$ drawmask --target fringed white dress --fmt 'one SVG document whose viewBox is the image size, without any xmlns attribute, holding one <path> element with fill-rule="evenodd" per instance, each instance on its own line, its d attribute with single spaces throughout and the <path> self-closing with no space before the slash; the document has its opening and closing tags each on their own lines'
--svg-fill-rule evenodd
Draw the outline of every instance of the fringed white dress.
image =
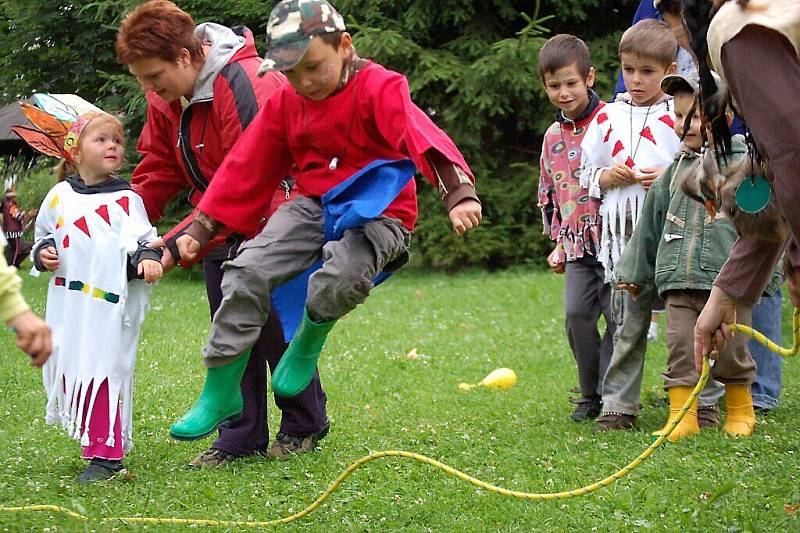
<svg viewBox="0 0 800 533">
<path fill-rule="evenodd" d="M 88 446 L 91 417 L 108 417 L 106 446 L 115 447 L 114 428 L 117 416 L 121 417 L 121 435 L 125 452 L 132 447 L 132 413 L 133 373 L 140 330 L 148 305 L 148 288 L 142 280 L 128 280 L 128 264 L 140 245 L 156 238 L 156 231 L 149 222 L 141 198 L 122 180 L 113 180 L 124 183 L 108 192 L 89 191 L 92 187 L 77 188 L 65 181 L 52 188 L 42 204 L 36 223 L 34 254 L 43 245 L 56 244 L 60 266 L 52 274 L 48 289 L 46 319 L 53 331 L 54 351 L 42 370 L 44 386 L 47 396 L 46 423 L 60 425 L 84 446 Z M 104 381 L 108 384 L 108 412 L 96 412 L 95 399 Z"/>
</svg>

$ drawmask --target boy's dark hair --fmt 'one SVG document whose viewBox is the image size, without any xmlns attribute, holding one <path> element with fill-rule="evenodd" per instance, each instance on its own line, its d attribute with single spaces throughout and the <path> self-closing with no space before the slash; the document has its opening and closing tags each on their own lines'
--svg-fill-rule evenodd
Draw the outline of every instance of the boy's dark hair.
<svg viewBox="0 0 800 533">
<path fill-rule="evenodd" d="M 315 38 L 319 38 L 327 44 L 331 46 L 338 51 L 341 44 L 342 36 L 344 32 L 340 31 L 335 32 L 325 33 L 316 36 Z"/>
<path fill-rule="evenodd" d="M 552 73 L 559 69 L 575 63 L 583 80 L 587 80 L 591 67 L 591 56 L 588 48 L 584 41 L 572 34 L 558 34 L 549 39 L 541 49 L 538 55 L 538 69 L 540 77 L 543 82 L 545 74 Z"/>
<path fill-rule="evenodd" d="M 618 52 L 620 56 L 624 54 L 631 54 L 643 58 L 654 60 L 666 68 L 674 62 L 677 54 L 678 46 L 674 33 L 666 23 L 653 19 L 646 19 L 640 21 L 625 31 L 620 41 Z"/>
<path fill-rule="evenodd" d="M 682 12 L 681 0 L 661 0 L 657 2 L 655 6 L 659 13 L 663 14 L 668 13 L 676 16 L 680 16 Z"/>
</svg>

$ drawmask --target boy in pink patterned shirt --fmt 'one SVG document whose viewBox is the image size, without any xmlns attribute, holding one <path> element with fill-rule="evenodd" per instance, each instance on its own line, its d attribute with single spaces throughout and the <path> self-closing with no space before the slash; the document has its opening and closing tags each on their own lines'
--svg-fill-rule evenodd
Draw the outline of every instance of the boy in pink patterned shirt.
<svg viewBox="0 0 800 533">
<path fill-rule="evenodd" d="M 588 189 L 580 187 L 581 145 L 587 126 L 604 104 L 591 88 L 595 77 L 588 48 L 582 40 L 569 34 L 559 34 L 548 40 L 538 55 L 538 68 L 550 102 L 557 108 L 556 121 L 549 127 L 544 136 L 540 162 L 539 206 L 542 211 L 544 230 L 556 244 L 547 261 L 551 269 L 556 274 L 567 272 L 564 297 L 566 334 L 577 365 L 581 396 L 571 418 L 576 421 L 594 419 L 601 411 L 600 385 L 611 356 L 614 329 L 610 314 L 610 286 L 604 280 L 603 266 L 596 257 L 599 246 L 599 199 L 590 197 Z M 598 331 L 597 323 L 602 312 L 608 325 L 602 339 Z"/>
</svg>

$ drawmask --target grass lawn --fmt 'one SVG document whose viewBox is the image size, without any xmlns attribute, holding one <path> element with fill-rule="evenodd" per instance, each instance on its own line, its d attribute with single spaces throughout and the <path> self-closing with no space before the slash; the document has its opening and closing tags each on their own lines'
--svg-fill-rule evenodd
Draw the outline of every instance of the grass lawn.
<svg viewBox="0 0 800 533">
<path fill-rule="evenodd" d="M 517 270 L 498 273 L 471 272 L 448 276 L 404 271 L 375 291 L 367 302 L 337 324 L 323 354 L 320 367 L 333 428 L 318 452 L 279 463 L 251 457 L 215 471 L 190 471 L 184 465 L 211 442 L 180 443 L 169 439 L 167 428 L 196 399 L 205 373 L 198 357 L 208 330 L 207 304 L 202 283 L 176 272 L 155 288 L 140 345 L 134 405 L 135 446 L 126 461 L 133 478 L 86 487 L 72 481 L 83 467 L 78 443 L 43 422 L 44 398 L 39 371 L 30 368 L 6 329 L 0 337 L 0 505 L 57 504 L 94 517 L 129 516 L 269 520 L 297 512 L 313 501 L 350 462 L 372 451 L 395 449 L 420 452 L 488 482 L 519 491 L 548 492 L 577 488 L 606 477 L 634 458 L 650 443 L 649 432 L 661 427 L 666 417 L 660 378 L 666 355 L 663 340 L 649 349 L 638 431 L 592 435 L 592 425 L 570 422 L 569 389 L 577 384 L 574 363 L 563 333 L 563 278 L 537 271 Z M 425 465 L 398 458 L 381 459 L 354 473 L 322 508 L 287 528 L 300 530 L 517 531 L 617 531 L 621 530 L 784 531 L 800 529 L 800 520 L 792 512 L 800 502 L 800 360 L 788 360 L 780 410 L 760 418 L 755 437 L 735 440 L 713 430 L 665 447 L 624 479 L 596 493 L 564 501 L 526 502 L 487 493 Z M 83 524 L 52 513 L 0 514 L 0 531 L 135 530 L 122 522 Z M 503 365 L 516 370 L 520 381 L 514 389 L 458 391 L 459 381 L 478 381 L 490 371 Z M 25 293 L 38 312 L 43 312 L 46 279 L 25 278 Z M 277 428 L 278 412 L 270 399 L 270 427 Z M 789 308 L 784 309 L 784 332 L 789 336 Z M 176 526 L 148 526 L 147 530 L 172 531 Z M 405 355 L 414 348 L 422 355 L 414 360 Z"/>
</svg>

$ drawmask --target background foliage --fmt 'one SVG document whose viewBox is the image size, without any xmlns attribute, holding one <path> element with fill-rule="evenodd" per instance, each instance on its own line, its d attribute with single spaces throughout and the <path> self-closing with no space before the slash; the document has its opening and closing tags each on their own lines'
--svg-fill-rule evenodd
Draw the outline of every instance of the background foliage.
<svg viewBox="0 0 800 533">
<path fill-rule="evenodd" d="M 339 0 L 334 3 L 345 16 L 360 54 L 408 75 L 414 100 L 455 139 L 476 175 L 485 215 L 483 226 L 463 239 L 454 236 L 440 202 L 427 183 L 420 185 L 420 224 L 415 236 L 416 264 L 450 271 L 468 265 L 497 268 L 517 263 L 536 261 L 551 248 L 547 238 L 541 235 L 541 223 L 535 197 L 541 134 L 554 117 L 537 74 L 536 57 L 543 42 L 554 33 L 571 32 L 585 39 L 591 48 L 598 75 L 597 88 L 603 98 L 610 98 L 616 76 L 616 45 L 620 34 L 630 23 L 637 1 L 568 0 L 533 2 L 529 0 Z M 129 161 L 136 164 L 135 141 L 143 123 L 145 106 L 143 95 L 135 81 L 115 60 L 113 44 L 119 19 L 139 1 L 129 0 L 101 0 L 89 3 L 40 0 L 0 0 L 0 103 L 5 104 L 38 91 L 75 92 L 110 111 L 124 112 L 129 133 Z M 199 22 L 213 21 L 228 25 L 245 24 L 256 33 L 256 42 L 263 53 L 266 18 L 275 1 L 243 0 L 228 3 L 209 0 L 189 0 L 176 2 Z M 186 207 L 178 201 L 173 208 L 174 217 Z M 21 200 L 35 206 L 39 198 L 28 197 Z"/>
</svg>

